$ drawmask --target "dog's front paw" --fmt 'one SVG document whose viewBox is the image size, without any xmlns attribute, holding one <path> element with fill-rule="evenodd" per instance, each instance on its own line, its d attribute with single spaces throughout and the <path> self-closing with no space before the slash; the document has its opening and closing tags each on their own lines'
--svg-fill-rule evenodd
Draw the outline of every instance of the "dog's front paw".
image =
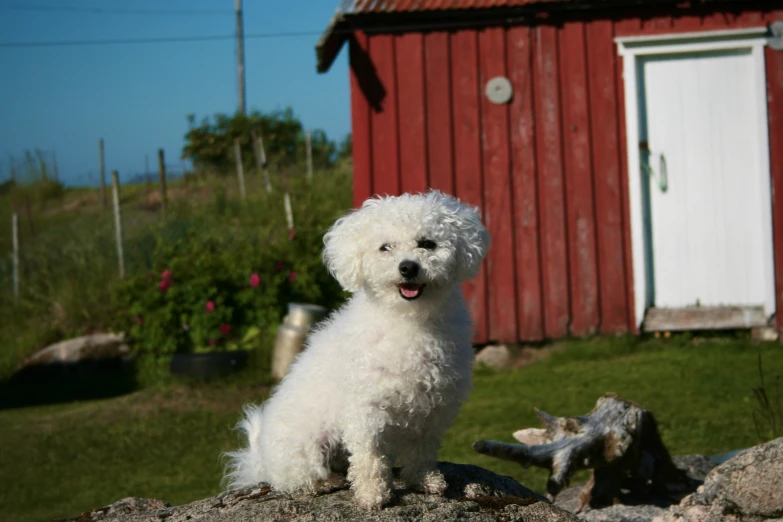
<svg viewBox="0 0 783 522">
<path fill-rule="evenodd" d="M 356 504 L 362 509 L 369 510 L 380 510 L 384 505 L 389 503 L 392 497 L 392 492 L 390 488 L 385 486 L 381 487 L 363 487 L 355 487 L 354 496 Z"/>
<path fill-rule="evenodd" d="M 419 472 L 412 476 L 403 474 L 403 478 L 408 486 L 414 490 L 422 493 L 441 496 L 444 495 L 448 487 L 446 480 L 440 471 L 436 470 L 432 470 L 423 473 Z"/>
<path fill-rule="evenodd" d="M 436 470 L 437 471 L 431 471 L 425 474 L 424 479 L 422 484 L 424 489 L 424 492 L 428 494 L 438 495 L 440 496 L 444 495 L 448 487 L 448 485 L 444 477 L 441 472 Z"/>
</svg>

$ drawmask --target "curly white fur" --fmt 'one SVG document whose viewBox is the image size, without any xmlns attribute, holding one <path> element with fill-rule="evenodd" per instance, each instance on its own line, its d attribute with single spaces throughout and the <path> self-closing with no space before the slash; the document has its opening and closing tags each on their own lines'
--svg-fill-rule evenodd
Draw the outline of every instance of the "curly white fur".
<svg viewBox="0 0 783 522">
<path fill-rule="evenodd" d="M 353 297 L 314 329 L 302 354 L 293 363 L 287 375 L 264 405 L 247 407 L 240 426 L 248 438 L 248 448 L 229 454 L 231 462 L 226 479 L 234 488 L 265 482 L 282 491 L 310 490 L 334 471 L 347 471 L 357 503 L 364 508 L 379 508 L 391 499 L 391 470 L 396 458 L 402 459 L 402 478 L 409 486 L 431 493 L 443 494 L 447 484 L 435 465 L 441 437 L 454 420 L 470 388 L 472 351 L 470 318 L 459 284 L 475 275 L 491 241 L 475 209 L 435 190 L 425 194 L 369 199 L 359 209 L 339 219 L 326 234 L 324 257 L 330 272 Z M 419 266 L 415 277 L 403 277 L 400 265 L 405 261 Z M 401 283 L 412 285 L 407 293 L 400 288 Z"/>
</svg>

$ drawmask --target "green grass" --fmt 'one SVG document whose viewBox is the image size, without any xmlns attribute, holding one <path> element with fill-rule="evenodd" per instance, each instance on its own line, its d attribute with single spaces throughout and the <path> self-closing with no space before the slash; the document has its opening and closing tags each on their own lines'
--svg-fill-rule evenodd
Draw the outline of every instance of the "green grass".
<svg viewBox="0 0 783 522">
<path fill-rule="evenodd" d="M 241 404 L 265 397 L 264 388 L 227 384 L 149 389 L 115 399 L 0 411 L 0 519 L 10 522 L 46 520 L 68 516 L 130 496 L 153 497 L 180 504 L 218 493 L 221 473 L 220 453 L 237 447 L 240 439 L 230 428 L 238 421 Z M 512 441 L 511 432 L 524 427 L 539 427 L 532 410 L 536 406 L 560 417 L 587 413 L 601 394 L 615 392 L 655 412 L 665 442 L 673 454 L 715 454 L 760 443 L 753 426 L 752 413 L 755 405 L 749 388 L 758 385 L 757 356 L 761 350 L 767 376 L 779 375 L 783 367 L 783 350 L 777 345 L 753 345 L 741 338 L 712 338 L 700 342 L 684 336 L 667 340 L 599 339 L 564 343 L 565 349 L 529 367 L 505 372 L 479 368 L 474 379 L 475 389 L 446 438 L 439 458 L 455 462 L 477 464 L 513 477 L 541 492 L 547 473 L 475 454 L 470 445 L 479 438 Z"/>
</svg>

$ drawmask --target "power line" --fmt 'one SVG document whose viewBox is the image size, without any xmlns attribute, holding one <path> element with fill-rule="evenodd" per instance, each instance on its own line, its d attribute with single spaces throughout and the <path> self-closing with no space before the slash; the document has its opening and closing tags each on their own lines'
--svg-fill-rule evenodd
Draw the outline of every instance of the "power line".
<svg viewBox="0 0 783 522">
<path fill-rule="evenodd" d="M 225 10 L 183 10 L 161 9 L 135 9 L 113 8 L 90 7 L 51 5 L 33 5 L 11 4 L 6 6 L 1 6 L 12 10 L 25 11 L 48 12 L 64 12 L 88 14 L 107 14 L 142 15 L 230 15 L 233 11 Z"/>
<path fill-rule="evenodd" d="M 236 39 L 236 34 L 230 35 L 214 35 L 183 37 L 129 38 L 121 39 L 91 40 L 41 41 L 19 42 L 0 42 L 0 48 L 53 47 L 128 44 L 140 44 L 209 41 Z M 382 25 L 367 27 L 366 31 L 371 33 L 417 31 L 454 29 L 475 27 L 477 23 L 474 19 L 464 22 L 439 20 L 431 22 L 422 22 L 399 25 Z M 282 38 L 324 35 L 323 29 L 315 31 L 287 31 L 245 34 L 244 39 L 259 39 Z M 494 23 L 507 25 L 529 21 L 529 17 L 521 15 L 512 17 L 505 16 L 494 19 Z M 357 30 L 349 27 L 347 28 L 333 30 L 333 34 L 351 35 Z"/>
<path fill-rule="evenodd" d="M 215 35 L 184 37 L 131 38 L 119 39 L 93 40 L 42 41 L 16 42 L 0 42 L 0 48 L 58 47 L 104 45 L 135 44 L 169 43 L 178 42 L 189 42 L 204 41 L 231 40 L 235 39 L 236 35 Z M 320 35 L 324 31 L 301 31 L 297 32 L 259 33 L 243 35 L 245 39 L 256 39 L 279 38 Z"/>
</svg>

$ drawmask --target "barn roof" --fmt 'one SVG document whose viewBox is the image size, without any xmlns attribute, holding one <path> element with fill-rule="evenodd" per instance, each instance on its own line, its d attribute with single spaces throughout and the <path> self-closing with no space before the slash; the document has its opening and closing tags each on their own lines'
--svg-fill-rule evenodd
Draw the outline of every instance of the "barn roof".
<svg viewBox="0 0 783 522">
<path fill-rule="evenodd" d="M 316 46 L 317 69 L 320 74 L 328 71 L 343 45 L 358 25 L 364 22 L 372 23 L 376 30 L 399 30 L 412 27 L 421 30 L 448 27 L 450 20 L 461 18 L 479 24 L 481 19 L 508 22 L 509 18 L 529 16 L 547 10 L 581 10 L 614 7 L 625 7 L 654 4 L 669 4 L 676 7 L 678 0 L 340 0 L 335 14 Z M 716 0 L 695 0 L 696 4 Z"/>
<path fill-rule="evenodd" d="M 445 10 L 484 9 L 519 6 L 535 4 L 572 2 L 573 3 L 580 2 L 584 3 L 584 0 L 343 0 L 337 10 L 345 14 L 388 13 L 412 12 Z"/>
</svg>

